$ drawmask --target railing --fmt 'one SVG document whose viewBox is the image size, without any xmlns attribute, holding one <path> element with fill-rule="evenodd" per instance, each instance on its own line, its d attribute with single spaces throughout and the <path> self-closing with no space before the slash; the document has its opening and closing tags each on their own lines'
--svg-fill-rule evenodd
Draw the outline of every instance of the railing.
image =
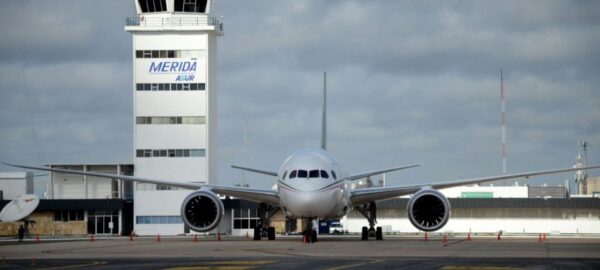
<svg viewBox="0 0 600 270">
<path fill-rule="evenodd" d="M 223 31 L 223 24 L 217 19 L 213 17 L 207 17 L 201 16 L 203 17 L 185 18 L 187 17 L 171 18 L 154 18 L 134 17 L 126 18 L 126 26 L 148 26 L 152 27 L 169 26 L 215 26 L 219 31 Z"/>
</svg>

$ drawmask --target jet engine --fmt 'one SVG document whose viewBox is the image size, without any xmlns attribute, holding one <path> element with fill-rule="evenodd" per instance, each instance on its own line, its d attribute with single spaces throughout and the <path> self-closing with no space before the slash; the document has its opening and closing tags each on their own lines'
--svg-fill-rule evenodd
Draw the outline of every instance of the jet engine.
<svg viewBox="0 0 600 270">
<path fill-rule="evenodd" d="M 414 226 L 420 230 L 428 232 L 435 231 L 443 227 L 448 221 L 450 214 L 450 204 L 447 198 L 440 192 L 436 190 L 428 188 L 424 188 L 415 193 L 408 202 L 407 207 L 408 215 L 409 219 Z"/>
<path fill-rule="evenodd" d="M 207 232 L 217 227 L 224 213 L 224 206 L 220 198 L 213 192 L 209 190 L 199 190 L 192 193 L 185 198 L 182 204 L 181 213 L 182 218 L 185 224 L 195 231 L 200 232 Z"/>
</svg>

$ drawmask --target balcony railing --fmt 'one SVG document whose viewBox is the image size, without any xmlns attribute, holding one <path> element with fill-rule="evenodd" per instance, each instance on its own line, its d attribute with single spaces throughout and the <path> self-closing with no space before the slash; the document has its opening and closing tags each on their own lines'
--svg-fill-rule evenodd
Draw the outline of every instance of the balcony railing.
<svg viewBox="0 0 600 270">
<path fill-rule="evenodd" d="M 173 18 L 153 18 L 135 17 L 126 18 L 126 26 L 147 26 L 151 27 L 172 26 L 215 26 L 219 31 L 223 31 L 223 24 L 217 19 L 213 17 L 199 17 L 189 18 L 185 17 Z"/>
</svg>

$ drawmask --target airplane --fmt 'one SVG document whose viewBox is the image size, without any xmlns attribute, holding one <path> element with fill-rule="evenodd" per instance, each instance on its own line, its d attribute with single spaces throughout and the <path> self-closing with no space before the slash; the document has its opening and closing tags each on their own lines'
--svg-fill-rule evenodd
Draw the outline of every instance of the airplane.
<svg viewBox="0 0 600 270">
<path fill-rule="evenodd" d="M 185 189 L 195 190 L 184 199 L 181 206 L 182 221 L 191 229 L 198 232 L 208 232 L 217 227 L 224 213 L 224 206 L 219 196 L 231 196 L 259 203 L 259 223 L 254 230 L 254 240 L 260 240 L 264 232 L 269 240 L 275 240 L 275 228 L 268 226 L 270 217 L 281 208 L 288 218 L 300 218 L 306 220 L 305 234 L 311 243 L 317 240 L 317 233 L 312 227 L 312 219 L 339 219 L 355 208 L 368 220 L 368 226 L 362 227 L 361 240 L 368 240 L 370 236 L 382 241 L 383 236 L 382 227 L 375 227 L 377 220 L 377 201 L 390 199 L 405 195 L 411 195 L 407 205 L 408 218 L 414 227 L 422 231 L 429 232 L 441 229 L 449 221 L 451 209 L 449 201 L 438 189 L 503 180 L 600 168 L 600 165 L 594 166 L 526 172 L 476 178 L 420 184 L 358 188 L 352 182 L 359 179 L 420 166 L 421 163 L 350 175 L 343 174 L 340 165 L 331 153 L 327 152 L 326 127 L 326 74 L 324 74 L 322 127 L 321 128 L 321 149 L 306 148 L 296 151 L 284 160 L 277 171 L 264 170 L 239 166 L 231 166 L 236 168 L 277 178 L 274 189 L 260 189 L 245 187 L 201 184 L 189 182 L 177 182 L 95 172 L 13 164 L 1 162 L 6 165 L 20 168 L 109 178 L 121 180 L 164 185 Z"/>
</svg>

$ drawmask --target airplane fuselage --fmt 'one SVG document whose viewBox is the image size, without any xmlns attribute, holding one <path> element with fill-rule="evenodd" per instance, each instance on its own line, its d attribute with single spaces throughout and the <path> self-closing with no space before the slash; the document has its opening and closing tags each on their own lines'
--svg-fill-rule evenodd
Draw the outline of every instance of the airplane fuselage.
<svg viewBox="0 0 600 270">
<path fill-rule="evenodd" d="M 345 180 L 340 170 L 339 165 L 333 156 L 324 150 L 316 149 L 302 149 L 289 156 L 282 164 L 278 172 L 277 189 L 280 200 L 280 204 L 288 217 L 295 218 L 338 218 L 344 216 L 352 208 L 349 202 L 350 182 Z"/>
</svg>

